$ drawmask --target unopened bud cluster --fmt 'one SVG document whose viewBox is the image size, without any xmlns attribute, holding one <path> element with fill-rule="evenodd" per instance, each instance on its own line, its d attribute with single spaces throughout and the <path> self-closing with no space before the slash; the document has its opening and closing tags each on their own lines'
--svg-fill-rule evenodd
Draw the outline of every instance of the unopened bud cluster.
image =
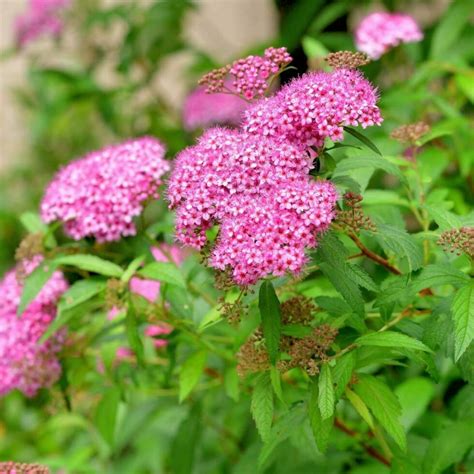
<svg viewBox="0 0 474 474">
<path fill-rule="evenodd" d="M 344 193 L 344 205 L 346 209 L 338 212 L 337 217 L 337 223 L 347 230 L 358 233 L 363 229 L 375 232 L 376 228 L 375 225 L 369 217 L 365 215 L 361 206 L 362 196 L 351 192 Z"/>
<path fill-rule="evenodd" d="M 361 52 L 341 51 L 337 51 L 329 54 L 324 58 L 328 65 L 335 69 L 345 68 L 348 69 L 354 69 L 365 65 L 371 62 L 370 58 L 365 53 Z"/>
<path fill-rule="evenodd" d="M 460 255 L 464 253 L 470 257 L 471 259 L 474 258 L 474 227 L 465 227 L 467 226 L 457 229 L 453 229 L 443 232 L 438 240 L 438 244 L 442 246 L 445 251 L 451 252 Z"/>
<path fill-rule="evenodd" d="M 424 135 L 428 133 L 431 129 L 430 125 L 422 121 L 420 121 L 415 123 L 402 125 L 393 130 L 390 136 L 394 139 L 400 142 L 405 143 L 409 143 L 414 144 Z"/>
</svg>

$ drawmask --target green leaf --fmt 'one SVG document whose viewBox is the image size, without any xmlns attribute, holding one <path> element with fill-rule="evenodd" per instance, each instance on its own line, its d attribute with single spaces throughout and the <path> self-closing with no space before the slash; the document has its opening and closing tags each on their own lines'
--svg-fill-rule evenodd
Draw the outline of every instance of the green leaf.
<svg viewBox="0 0 474 474">
<path fill-rule="evenodd" d="M 356 130 L 350 127 L 346 126 L 343 126 L 344 130 L 348 133 L 354 137 L 370 149 L 379 155 L 382 156 L 382 154 L 376 145 L 368 138 L 367 137 Z"/>
<path fill-rule="evenodd" d="M 474 338 L 474 285 L 470 284 L 462 288 L 455 293 L 451 309 L 455 329 L 454 333 L 455 343 L 455 361 L 458 361 Z"/>
<path fill-rule="evenodd" d="M 227 367 L 224 373 L 224 387 L 227 395 L 233 400 L 237 402 L 239 399 L 239 378 L 235 366 Z"/>
<path fill-rule="evenodd" d="M 314 38 L 309 36 L 305 36 L 302 40 L 302 46 L 305 53 L 308 58 L 312 58 L 325 57 L 330 51 L 320 42 Z"/>
<path fill-rule="evenodd" d="M 430 380 L 423 377 L 413 377 L 407 380 L 406 380 L 396 387 L 395 392 L 402 408 L 401 422 L 407 432 L 423 414 L 428 406 L 434 395 L 435 391 L 435 384 Z"/>
<path fill-rule="evenodd" d="M 135 353 L 138 362 L 141 364 L 143 363 L 144 354 L 144 350 L 142 341 L 138 332 L 137 315 L 133 305 L 130 297 L 126 315 L 125 322 L 125 327 L 127 338 L 131 348 Z"/>
<path fill-rule="evenodd" d="M 49 280 L 57 267 L 54 261 L 43 261 L 26 278 L 24 283 L 19 305 L 16 314 L 21 315 L 32 301 L 34 300 L 41 290 Z"/>
<path fill-rule="evenodd" d="M 425 288 L 429 288 L 437 286 L 450 285 L 458 286 L 464 284 L 470 280 L 469 276 L 465 274 L 451 265 L 445 264 L 434 264 L 424 267 L 420 275 L 416 279 L 412 287 L 413 290 L 418 292 Z"/>
<path fill-rule="evenodd" d="M 455 47 L 456 42 L 465 27 L 468 23 L 472 12 L 472 3 L 468 0 L 460 0 L 453 3 L 446 13 L 442 16 L 440 21 L 434 32 L 433 37 L 431 42 L 430 57 L 438 59 L 447 57 L 452 52 L 452 48 Z"/>
<path fill-rule="evenodd" d="M 347 398 L 362 418 L 368 425 L 374 431 L 374 424 L 373 419 L 366 405 L 360 397 L 353 391 L 346 387 L 345 392 Z"/>
<path fill-rule="evenodd" d="M 426 204 L 425 208 L 432 220 L 434 220 L 439 227 L 440 230 L 443 231 L 455 228 L 459 228 L 462 226 L 462 222 L 460 218 L 456 215 L 440 207 L 434 207 Z"/>
<path fill-rule="evenodd" d="M 136 257 L 128 266 L 124 272 L 121 277 L 121 281 L 124 283 L 128 283 L 131 278 L 144 261 L 145 257 L 146 256 L 143 255 Z"/>
<path fill-rule="evenodd" d="M 169 283 L 184 289 L 186 285 L 184 278 L 179 269 L 173 263 L 167 262 L 154 262 L 147 265 L 137 272 L 139 275 L 149 279 L 157 280 L 163 282 Z"/>
<path fill-rule="evenodd" d="M 322 365 L 320 374 L 319 375 L 318 389 L 319 391 L 318 404 L 322 419 L 325 420 L 331 417 L 334 413 L 335 401 L 334 387 L 332 378 L 331 369 L 327 363 Z"/>
<path fill-rule="evenodd" d="M 355 367 L 355 352 L 353 351 L 344 355 L 336 360 L 336 365 L 332 369 L 333 380 L 335 385 L 335 395 L 337 401 L 344 392 L 347 385 L 351 379 L 353 371 Z"/>
<path fill-rule="evenodd" d="M 280 372 L 275 366 L 271 366 L 270 369 L 270 377 L 273 390 L 278 399 L 285 405 L 285 401 L 283 395 L 281 384 L 281 377 Z"/>
<path fill-rule="evenodd" d="M 258 462 L 259 467 L 262 467 L 279 444 L 289 437 L 300 427 L 304 420 L 306 415 L 301 405 L 298 405 L 287 411 L 281 416 L 271 429 L 270 434 L 261 451 Z"/>
<path fill-rule="evenodd" d="M 385 224 L 379 224 L 377 227 L 377 238 L 384 249 L 384 251 L 393 253 L 400 258 L 405 258 L 408 264 L 409 271 L 411 272 L 421 267 L 423 263 L 423 255 L 421 247 L 414 239 L 413 237 L 404 230 Z"/>
<path fill-rule="evenodd" d="M 276 363 L 279 353 L 279 345 L 281 329 L 281 311 L 280 304 L 271 281 L 262 281 L 259 292 L 259 307 L 266 347 L 268 352 L 269 358 L 272 364 Z"/>
<path fill-rule="evenodd" d="M 252 393 L 251 406 L 251 410 L 252 416 L 256 424 L 257 429 L 263 441 L 265 442 L 269 440 L 272 425 L 274 408 L 273 393 L 270 377 L 268 372 L 259 374 L 255 387 Z"/>
<path fill-rule="evenodd" d="M 349 175 L 354 171 L 364 168 L 375 169 L 381 169 L 387 173 L 400 177 L 402 176 L 398 167 L 385 159 L 381 157 L 369 156 L 351 156 L 338 162 L 334 171 L 333 177 L 337 177 Z"/>
<path fill-rule="evenodd" d="M 201 408 L 200 403 L 194 403 L 188 415 L 181 423 L 173 440 L 170 452 L 169 460 L 171 469 L 167 472 L 174 474 L 194 474 L 194 469 L 196 448 L 199 444 L 203 423 L 202 421 Z"/>
<path fill-rule="evenodd" d="M 427 449 L 423 462 L 423 474 L 439 474 L 443 472 L 450 466 L 457 462 L 461 461 L 469 449 L 474 446 L 474 420 L 457 421 L 450 426 L 444 427 L 434 439 L 430 443 Z"/>
<path fill-rule="evenodd" d="M 334 266 L 324 262 L 319 265 L 325 275 L 331 282 L 337 291 L 341 294 L 352 309 L 360 316 L 364 316 L 364 301 L 357 285 L 349 276 L 346 270 L 347 268 L 347 264 Z"/>
<path fill-rule="evenodd" d="M 66 265 L 75 267 L 79 269 L 103 275 L 113 277 L 120 278 L 123 273 L 123 269 L 115 263 L 108 261 L 94 255 L 78 254 L 73 255 L 61 256 L 54 259 L 54 263 L 57 265 Z"/>
<path fill-rule="evenodd" d="M 360 286 L 365 288 L 370 291 L 377 292 L 380 290 L 369 274 L 362 268 L 358 265 L 354 264 L 347 264 L 347 268 L 349 276 L 354 281 Z"/>
<path fill-rule="evenodd" d="M 120 399 L 120 391 L 114 387 L 108 389 L 102 397 L 97 407 L 95 418 L 95 424 L 101 435 L 108 445 L 112 447 L 114 443 L 117 415 Z"/>
<path fill-rule="evenodd" d="M 57 242 L 49 228 L 40 218 L 39 214 L 32 212 L 26 212 L 20 215 L 20 221 L 25 228 L 29 233 L 34 234 L 39 233 L 44 234 L 45 238 L 45 243 L 48 248 L 52 248 L 56 246 Z"/>
<path fill-rule="evenodd" d="M 315 441 L 320 452 L 324 453 L 327 449 L 330 434 L 333 427 L 333 416 L 324 420 L 321 415 L 318 402 L 319 398 L 319 392 L 318 385 L 315 381 L 310 384 L 310 396 L 308 406 L 308 411 L 310 424 Z"/>
<path fill-rule="evenodd" d="M 195 353 L 186 360 L 182 366 L 179 378 L 179 399 L 180 403 L 189 395 L 200 379 L 206 363 L 207 357 L 207 352 L 203 350 Z"/>
<path fill-rule="evenodd" d="M 89 300 L 105 289 L 107 284 L 106 280 L 97 278 L 92 278 L 85 280 L 80 280 L 74 283 L 61 297 L 58 304 L 57 316 L 52 322 L 39 341 L 44 342 L 53 334 L 68 322 L 73 317 L 78 313 L 71 311 L 81 304 Z"/>
<path fill-rule="evenodd" d="M 354 386 L 354 390 L 369 408 L 374 416 L 384 428 L 393 438 L 402 450 L 406 450 L 406 436 L 400 421 L 401 412 L 401 408 L 398 400 L 389 387 L 380 380 L 370 375 L 364 374 L 358 374 L 358 382 Z"/>
<path fill-rule="evenodd" d="M 426 345 L 419 341 L 402 333 L 391 331 L 386 331 L 382 332 L 376 332 L 364 335 L 356 339 L 355 343 L 364 346 L 394 347 L 400 347 L 428 352 L 433 352 Z"/>
</svg>

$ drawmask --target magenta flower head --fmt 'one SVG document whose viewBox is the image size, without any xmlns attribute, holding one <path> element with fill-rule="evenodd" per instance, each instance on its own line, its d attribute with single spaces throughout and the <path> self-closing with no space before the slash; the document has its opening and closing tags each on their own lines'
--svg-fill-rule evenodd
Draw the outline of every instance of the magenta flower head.
<svg viewBox="0 0 474 474">
<path fill-rule="evenodd" d="M 219 236 L 210 256 L 210 265 L 221 270 L 231 270 L 235 281 L 242 285 L 252 284 L 269 274 L 282 275 L 287 272 L 298 273 L 306 261 L 305 250 L 316 246 L 316 234 L 325 230 L 334 216 L 334 207 L 337 197 L 335 189 L 329 182 L 312 181 L 308 173 L 312 166 L 312 161 L 307 154 L 288 142 L 224 129 L 215 128 L 206 132 L 197 145 L 186 149 L 178 155 L 168 188 L 168 198 L 172 208 L 176 209 L 177 238 L 183 243 L 201 249 L 207 242 L 206 231 L 216 224 L 220 225 Z"/>
<path fill-rule="evenodd" d="M 12 270 L 6 274 L 0 283 L 0 397 L 16 388 L 30 397 L 35 395 L 39 388 L 51 386 L 60 376 L 61 368 L 57 356 L 65 340 L 65 332 L 61 330 L 52 336 L 42 344 L 38 342 L 56 315 L 56 306 L 59 298 L 68 286 L 61 272 L 56 271 L 37 296 L 20 316 L 16 315 L 22 291 L 22 285 L 17 278 L 16 271 Z M 26 266 L 27 273 L 31 272 L 42 259 L 38 258 Z"/>
<path fill-rule="evenodd" d="M 409 15 L 398 13 L 376 12 L 365 17 L 358 26 L 355 33 L 355 40 L 357 49 L 365 53 L 373 59 L 378 59 L 389 50 L 397 46 L 402 43 L 417 42 L 423 39 L 423 33 L 415 20 Z"/>
<path fill-rule="evenodd" d="M 200 86 L 189 94 L 185 101 L 183 111 L 183 121 L 186 130 L 191 131 L 202 128 L 206 129 L 212 126 L 218 125 L 239 126 L 243 111 L 248 107 L 248 103 L 236 95 L 228 92 L 214 93 L 207 93 L 204 87 Z M 226 87 L 231 88 L 231 84 L 229 82 Z"/>
<path fill-rule="evenodd" d="M 380 124 L 382 120 L 379 109 L 376 104 L 378 97 L 377 90 L 363 76 L 361 72 L 353 69 L 337 69 L 331 72 L 318 72 L 306 74 L 284 87 L 274 96 L 268 99 L 263 99 L 244 113 L 243 129 L 251 134 L 288 140 L 294 145 L 302 149 L 312 146 L 321 147 L 327 137 L 337 142 L 343 139 L 343 126 L 348 125 L 365 127 Z"/>
<path fill-rule="evenodd" d="M 162 177 L 169 169 L 169 163 L 164 159 L 165 147 L 154 138 L 144 137 L 90 153 L 86 157 L 72 162 L 60 171 L 49 185 L 41 203 L 41 217 L 47 223 L 59 220 L 64 224 L 65 232 L 76 241 L 85 237 L 94 237 L 100 242 L 116 241 L 125 236 L 135 235 L 136 229 L 133 219 L 141 213 L 147 200 L 158 198 L 158 187 L 162 182 Z"/>
<path fill-rule="evenodd" d="M 283 70 L 292 60 L 292 58 L 285 48 L 276 48 L 270 47 L 265 50 L 263 56 L 256 56 L 252 55 L 235 61 L 230 65 L 211 71 L 202 78 L 199 83 L 206 87 L 207 93 L 218 93 L 224 91 L 230 91 L 239 95 L 249 101 L 255 99 L 263 97 L 270 86 L 272 78 Z"/>
<path fill-rule="evenodd" d="M 69 5 L 69 0 L 29 0 L 28 9 L 21 16 L 17 17 L 15 26 L 17 43 L 21 48 L 43 35 L 50 35 L 57 38 L 61 33 L 63 29 L 63 23 L 62 16 L 63 10 Z"/>
</svg>

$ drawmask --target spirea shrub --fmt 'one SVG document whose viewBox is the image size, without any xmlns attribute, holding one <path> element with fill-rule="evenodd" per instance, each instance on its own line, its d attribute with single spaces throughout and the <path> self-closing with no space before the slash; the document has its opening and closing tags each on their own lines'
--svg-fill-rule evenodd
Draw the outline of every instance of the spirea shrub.
<svg viewBox="0 0 474 474">
<path fill-rule="evenodd" d="M 471 134 L 472 96 L 469 86 L 469 2 L 455 0 L 439 24 L 422 32 L 408 13 L 374 13 L 360 23 L 355 38 L 338 30 L 360 14 L 359 7 L 346 2 L 286 2 L 278 42 L 296 52 L 301 66 L 301 48 L 313 70 L 296 72 L 287 48 L 252 48 L 252 54 L 223 66 L 180 33 L 184 13 L 192 3 L 178 0 L 171 2 L 126 2 L 86 15 L 87 52 L 73 71 L 35 64 L 30 83 L 42 93 L 33 94 L 35 143 L 40 151 L 59 150 L 61 166 L 45 190 L 38 213 L 26 212 L 19 219 L 27 231 L 16 251 L 17 267 L 5 275 L 0 287 L 0 458 L 21 462 L 38 462 L 64 472 L 209 474 L 216 473 L 450 474 L 474 471 L 474 329 L 472 171 Z M 192 90 L 181 109 L 159 79 L 162 63 L 176 52 L 190 54 L 193 60 L 185 73 Z M 71 131 L 58 110 L 75 108 L 100 118 L 107 132 L 84 140 L 68 136 L 84 125 L 75 115 Z M 125 34 L 113 48 L 91 33 L 103 27 L 106 34 L 117 20 Z M 116 64 L 117 85 L 104 86 L 97 81 L 104 64 Z M 52 142 L 43 140 L 42 123 L 50 127 Z"/>
</svg>

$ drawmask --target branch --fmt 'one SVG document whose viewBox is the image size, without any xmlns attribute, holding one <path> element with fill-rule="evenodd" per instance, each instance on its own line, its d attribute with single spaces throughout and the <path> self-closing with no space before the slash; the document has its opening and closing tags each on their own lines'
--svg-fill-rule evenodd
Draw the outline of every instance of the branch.
<svg viewBox="0 0 474 474">
<path fill-rule="evenodd" d="M 392 273 L 398 275 L 402 274 L 400 270 L 391 264 L 384 258 L 368 249 L 354 233 L 351 232 L 347 234 L 354 242 L 364 255 L 379 264 L 383 266 Z"/>
<path fill-rule="evenodd" d="M 382 454 L 374 448 L 366 443 L 360 440 L 362 446 L 368 455 L 387 466 L 391 465 L 390 461 Z M 349 436 L 356 439 L 359 437 L 359 433 L 353 430 L 346 425 L 340 420 L 336 418 L 334 424 L 335 427 Z"/>
</svg>

